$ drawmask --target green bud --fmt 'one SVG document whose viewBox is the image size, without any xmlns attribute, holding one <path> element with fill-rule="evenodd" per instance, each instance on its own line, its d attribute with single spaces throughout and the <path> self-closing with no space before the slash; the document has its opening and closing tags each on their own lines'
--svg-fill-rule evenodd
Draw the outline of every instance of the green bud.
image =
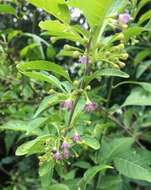
<svg viewBox="0 0 151 190">
<path fill-rule="evenodd" d="M 66 50 L 70 50 L 71 49 L 71 45 L 70 47 L 67 43 L 65 46 L 64 44 L 64 49 Z"/>
<path fill-rule="evenodd" d="M 121 25 L 123 29 L 127 29 L 128 27 L 128 25 L 127 24 L 123 24 Z"/>
<path fill-rule="evenodd" d="M 112 63 L 112 66 L 115 68 L 120 69 L 119 65 Z"/>
<path fill-rule="evenodd" d="M 118 51 L 122 49 L 124 49 L 124 47 L 125 47 L 123 43 L 122 43 L 118 45 L 113 47 L 112 50 L 114 51 Z"/>
<path fill-rule="evenodd" d="M 89 42 L 89 40 L 85 38 L 83 40 L 84 44 L 88 44 Z"/>
<path fill-rule="evenodd" d="M 51 37 L 51 42 L 54 43 L 56 42 L 57 38 L 55 37 Z"/>
<path fill-rule="evenodd" d="M 105 56 L 108 56 L 106 57 L 110 56 L 111 53 L 108 51 L 106 53 L 105 51 Z"/>
<path fill-rule="evenodd" d="M 96 46 L 98 48 L 100 48 L 104 45 L 100 42 L 98 42 Z"/>
<path fill-rule="evenodd" d="M 125 67 L 125 63 L 120 61 L 119 60 L 118 64 L 120 68 L 121 68 Z"/>
<path fill-rule="evenodd" d="M 91 125 L 92 122 L 91 121 L 87 121 L 87 124 L 90 125 Z"/>
<path fill-rule="evenodd" d="M 79 82 L 80 81 L 75 80 L 73 83 L 73 85 L 78 86 Z"/>
<path fill-rule="evenodd" d="M 118 34 L 117 39 L 118 40 L 124 40 L 125 38 L 124 34 L 122 32 Z"/>
<path fill-rule="evenodd" d="M 73 57 L 75 58 L 79 58 L 80 54 L 80 52 L 76 51 L 73 52 Z"/>
<path fill-rule="evenodd" d="M 123 43 L 122 43 L 118 45 L 119 49 L 124 49 L 124 47 L 125 47 Z"/>
<path fill-rule="evenodd" d="M 89 84 L 86 88 L 86 90 L 91 90 L 91 86 Z"/>
<path fill-rule="evenodd" d="M 126 60 L 128 59 L 129 55 L 126 53 L 122 54 L 121 55 L 121 59 Z"/>
</svg>

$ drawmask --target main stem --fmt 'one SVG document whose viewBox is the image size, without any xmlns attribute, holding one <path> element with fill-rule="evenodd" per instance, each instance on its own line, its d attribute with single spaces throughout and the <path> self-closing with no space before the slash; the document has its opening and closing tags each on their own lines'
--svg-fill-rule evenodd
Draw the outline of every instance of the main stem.
<svg viewBox="0 0 151 190">
<path fill-rule="evenodd" d="M 69 117 L 67 128 L 69 128 L 71 124 L 74 113 L 77 105 L 79 101 L 81 96 L 81 91 L 77 96 L 75 100 L 74 104 Z M 89 63 L 90 65 L 89 60 L 89 54 L 91 42 L 91 39 L 90 39 L 88 44 L 86 48 L 87 54 L 87 60 L 85 69 L 84 76 L 88 75 L 89 73 L 90 67 Z M 84 78 L 83 78 L 78 87 L 78 89 L 83 90 L 85 86 L 84 82 Z"/>
</svg>

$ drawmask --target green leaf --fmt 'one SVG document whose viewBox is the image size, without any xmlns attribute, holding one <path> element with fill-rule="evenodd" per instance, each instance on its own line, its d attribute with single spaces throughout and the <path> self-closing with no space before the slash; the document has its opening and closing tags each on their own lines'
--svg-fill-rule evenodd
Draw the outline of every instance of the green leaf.
<svg viewBox="0 0 151 190">
<path fill-rule="evenodd" d="M 141 9 L 145 4 L 150 3 L 150 0 L 141 0 L 138 5 L 135 13 L 134 18 L 135 18 Z"/>
<path fill-rule="evenodd" d="M 47 82 L 58 88 L 64 92 L 65 92 L 65 91 L 62 86 L 61 83 L 55 76 L 51 75 L 47 75 L 43 73 L 34 71 L 30 72 L 22 72 L 23 74 L 29 77 L 40 81 Z"/>
<path fill-rule="evenodd" d="M 52 107 L 53 105 L 58 103 L 66 99 L 66 96 L 63 94 L 53 94 L 53 95 L 45 97 L 40 104 L 37 110 L 36 111 L 36 112 L 33 117 L 35 118 L 36 117 L 44 111 L 49 107 Z"/>
<path fill-rule="evenodd" d="M 147 168 L 148 158 L 145 156 L 143 156 L 136 153 L 136 151 L 132 152 L 127 152 L 127 154 L 123 155 L 119 155 L 118 157 L 114 159 L 114 162 L 115 166 L 120 173 L 121 174 L 133 179 L 139 180 L 143 180 L 149 182 L 151 182 L 151 172 L 149 166 Z M 147 164 L 146 162 L 147 159 Z"/>
<path fill-rule="evenodd" d="M 144 64 L 142 63 L 145 59 L 146 58 L 150 55 L 150 49 L 149 48 L 145 49 L 147 48 L 143 48 L 143 50 L 137 53 L 137 54 L 134 60 L 134 64 L 136 64 L 136 65 L 141 63 Z"/>
<path fill-rule="evenodd" d="M 47 12 L 51 14 L 61 20 L 61 21 L 69 23 L 70 19 L 69 12 L 68 8 L 64 1 L 65 0 L 28 0 L 29 3 L 31 3 L 39 8 L 41 8 L 45 10 Z"/>
<path fill-rule="evenodd" d="M 71 82 L 71 80 L 67 71 L 64 70 L 64 68 L 57 64 L 51 62 L 40 60 L 36 60 L 38 61 L 32 61 L 24 63 L 22 63 L 18 65 L 17 66 L 18 69 L 22 71 L 38 70 L 41 70 L 50 71 L 56 74 L 60 75 L 64 77 Z"/>
<path fill-rule="evenodd" d="M 22 156 L 27 154 L 29 155 L 37 153 L 43 153 L 45 149 L 45 145 L 44 144 L 48 138 L 49 139 L 50 139 L 50 135 L 46 135 L 38 137 L 36 139 L 29 141 L 19 146 L 16 151 L 16 155 L 18 156 Z M 53 140 L 54 142 L 54 139 Z"/>
<path fill-rule="evenodd" d="M 107 162 L 112 161 L 116 156 L 117 158 L 119 154 L 120 155 L 124 152 L 130 149 L 130 148 L 134 142 L 134 139 L 129 137 L 123 137 L 119 138 L 116 138 L 112 140 L 109 141 L 104 139 L 102 143 L 102 147 L 99 154 L 99 158 L 97 159 L 101 160 L 98 162 Z M 123 148 L 124 146 L 124 150 Z"/>
<path fill-rule="evenodd" d="M 70 0 L 68 3 L 69 7 L 70 6 L 76 7 L 82 10 L 84 14 L 87 19 L 87 20 L 91 27 L 95 26 L 95 25 L 97 26 L 101 21 L 102 19 L 102 22 L 105 16 L 106 10 L 110 5 L 112 1 L 113 0 L 108 0 L 101 2 L 98 0 L 81 0 L 83 1 L 79 0 Z"/>
<path fill-rule="evenodd" d="M 137 67 L 136 76 L 136 78 L 140 78 L 145 71 L 151 67 L 151 61 L 149 60 L 150 61 L 145 61 Z"/>
<path fill-rule="evenodd" d="M 86 188 L 86 185 L 91 182 L 91 181 L 95 175 L 99 172 L 103 171 L 109 168 L 113 168 L 111 166 L 105 165 L 100 165 L 92 167 L 85 172 L 83 177 L 82 178 L 79 183 L 79 187 L 83 190 L 87 189 Z"/>
<path fill-rule="evenodd" d="M 120 176 L 106 176 L 102 177 L 102 178 L 99 190 L 119 190 L 119 188 L 122 182 L 122 180 Z"/>
<path fill-rule="evenodd" d="M 80 9 L 82 10 L 84 14 L 87 19 L 87 20 L 91 27 L 98 26 L 98 25 L 102 25 L 106 16 L 114 13 L 122 6 L 124 1 L 123 1 L 103 0 L 84 0 L 69 0 L 71 1 L 67 2 L 69 6 L 75 7 Z"/>
<path fill-rule="evenodd" d="M 149 92 L 151 92 L 151 84 L 146 82 L 142 82 L 132 81 L 123 81 L 125 82 L 121 82 L 114 86 L 113 88 L 116 88 L 124 84 L 132 84 L 141 86 L 143 89 Z"/>
<path fill-rule="evenodd" d="M 42 133 L 40 129 L 37 128 L 42 124 L 42 123 L 46 121 L 46 118 L 39 118 L 32 120 L 28 121 L 16 120 L 11 120 L 4 124 L 0 126 L 0 129 L 3 130 L 10 130 L 22 132 L 25 132 L 29 134 L 29 131 L 31 135 L 38 135 Z"/>
<path fill-rule="evenodd" d="M 93 79 L 102 77 L 103 76 L 113 76 L 118 77 L 127 78 L 130 76 L 128 74 L 120 70 L 116 69 L 112 69 L 108 68 L 109 69 L 103 69 L 99 71 L 97 71 L 90 76 L 87 76 L 83 79 L 85 80 L 87 84 L 91 82 Z"/>
<path fill-rule="evenodd" d="M 47 189 L 50 190 L 69 190 L 68 186 L 67 186 L 63 184 L 56 184 L 51 186 Z"/>
<path fill-rule="evenodd" d="M 75 29 L 71 27 L 73 26 L 67 25 L 69 24 L 62 23 L 58 21 L 48 20 L 40 22 L 39 26 L 44 30 L 47 30 L 49 35 L 54 36 L 56 40 L 62 39 L 66 39 L 76 42 L 80 42 L 78 43 L 84 44 L 84 42 L 80 35 L 81 34 L 78 34 Z"/>
<path fill-rule="evenodd" d="M 125 40 L 127 41 L 131 38 L 139 35 L 143 32 L 149 30 L 147 28 L 138 26 L 133 26 L 135 27 L 131 27 L 124 31 Z"/>
<path fill-rule="evenodd" d="M 0 14 L 4 14 L 2 13 L 7 14 L 17 15 L 16 14 L 16 9 L 11 6 L 7 4 L 0 4 Z"/>
<path fill-rule="evenodd" d="M 73 166 L 75 166 L 79 168 L 87 169 L 91 167 L 91 166 L 88 162 L 84 161 L 78 161 L 74 163 Z"/>
<path fill-rule="evenodd" d="M 42 185 L 43 188 L 47 188 L 48 190 L 48 188 L 51 184 L 53 173 L 54 166 L 54 162 L 51 160 L 47 160 L 49 161 L 45 161 L 41 166 L 40 164 L 39 173 Z"/>
<path fill-rule="evenodd" d="M 151 18 L 151 10 L 148 11 L 142 15 L 138 22 L 138 25 L 140 25 L 147 20 Z"/>
<path fill-rule="evenodd" d="M 83 137 L 84 144 L 85 144 L 90 147 L 94 149 L 94 150 L 98 150 L 100 147 L 100 145 L 97 139 L 90 137 Z"/>
<path fill-rule="evenodd" d="M 126 99 L 123 105 L 122 106 L 122 107 L 131 105 L 142 106 L 151 106 L 151 93 L 148 92 L 142 88 L 136 88 L 132 90 L 130 94 Z"/>
</svg>

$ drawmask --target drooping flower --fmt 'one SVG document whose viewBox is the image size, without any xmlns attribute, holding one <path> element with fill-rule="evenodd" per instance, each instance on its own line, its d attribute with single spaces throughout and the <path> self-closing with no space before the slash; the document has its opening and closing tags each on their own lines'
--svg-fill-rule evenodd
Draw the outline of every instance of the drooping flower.
<svg viewBox="0 0 151 190">
<path fill-rule="evenodd" d="M 67 159 L 70 157 L 70 153 L 68 149 L 64 149 L 63 154 L 64 158 Z"/>
<path fill-rule="evenodd" d="M 79 141 L 81 141 L 81 138 L 79 134 L 77 133 L 76 133 L 72 136 L 72 140 L 75 144 L 76 143 Z"/>
<path fill-rule="evenodd" d="M 72 109 L 73 105 L 73 101 L 70 99 L 68 99 L 64 101 L 60 104 L 61 109 L 62 108 L 64 108 L 68 110 L 69 111 Z"/>
<path fill-rule="evenodd" d="M 84 107 L 84 111 L 87 112 L 92 112 L 96 110 L 97 108 L 97 104 L 94 102 L 88 102 L 90 103 L 86 103 Z"/>
<path fill-rule="evenodd" d="M 131 17 L 129 13 L 128 12 L 127 10 L 125 13 L 119 14 L 118 19 L 119 23 L 124 24 L 128 24 L 129 21 Z"/>
<path fill-rule="evenodd" d="M 71 146 L 66 142 L 68 141 L 64 141 L 61 146 L 62 149 L 67 149 Z"/>
<path fill-rule="evenodd" d="M 79 62 L 82 64 L 87 64 L 87 57 L 86 56 L 82 56 L 79 58 Z"/>
<path fill-rule="evenodd" d="M 53 158 L 56 160 L 61 160 L 62 158 L 62 156 L 60 152 L 58 150 L 57 152 L 53 154 Z"/>
</svg>

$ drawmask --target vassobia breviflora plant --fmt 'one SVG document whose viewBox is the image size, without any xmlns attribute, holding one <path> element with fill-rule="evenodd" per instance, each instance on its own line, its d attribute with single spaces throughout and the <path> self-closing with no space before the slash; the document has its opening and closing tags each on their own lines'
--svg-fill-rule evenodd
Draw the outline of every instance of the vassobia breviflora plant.
<svg viewBox="0 0 151 190">
<path fill-rule="evenodd" d="M 41 60 L 32 61 L 18 64 L 18 70 L 23 74 L 35 80 L 48 83 L 50 88 L 48 92 L 51 95 L 44 99 L 33 117 L 35 121 L 40 123 L 27 130 L 27 134 L 33 134 L 37 136 L 35 139 L 24 144 L 19 147 L 16 152 L 17 155 L 28 155 L 36 153 L 39 155 L 40 165 L 39 173 L 41 178 L 43 190 L 49 187 L 52 189 L 68 189 L 68 185 L 59 185 L 55 184 L 50 187 L 50 183 L 56 183 L 57 177 L 51 180 L 53 175 L 58 175 L 65 180 L 63 176 L 63 172 L 69 172 L 69 168 L 75 161 L 83 157 L 87 157 L 87 153 L 90 151 L 88 159 L 92 160 L 95 166 L 87 170 L 82 179 L 77 179 L 75 183 L 76 189 L 85 189 L 87 184 L 97 173 L 113 167 L 107 165 L 109 157 L 102 161 L 98 160 L 98 153 L 101 148 L 100 144 L 102 136 L 102 132 L 93 129 L 100 121 L 105 123 L 108 116 L 107 107 L 103 108 L 104 114 L 100 115 L 101 105 L 107 104 L 110 99 L 110 90 L 107 100 L 103 99 L 95 92 L 94 81 L 100 81 L 104 77 L 115 77 L 128 78 L 130 75 L 120 70 L 125 66 L 125 62 L 129 57 L 124 47 L 133 34 L 127 32 L 133 19 L 131 15 L 131 5 L 130 1 L 120 0 L 71 0 L 67 1 L 61 0 L 29 0 L 30 3 L 44 10 L 54 17 L 50 20 L 41 21 L 39 25 L 46 37 L 51 36 L 51 43 L 55 44 L 61 41 L 65 43 L 61 51 L 57 54 L 56 61 L 62 61 L 64 57 L 68 57 L 74 64 L 70 66 L 76 65 L 74 69 L 74 75 L 70 75 L 66 69 L 66 62 L 62 67 L 57 63 Z M 73 12 L 79 10 L 83 24 L 74 24 Z M 131 146 L 133 142 L 133 138 L 121 139 L 120 143 L 124 141 L 127 147 Z M 120 167 L 115 160 L 115 164 L 119 170 Z M 110 114 L 109 117 L 118 124 Z M 136 139 L 136 142 L 140 147 L 141 145 Z M 128 135 L 134 135 L 128 131 Z M 82 166 L 86 169 L 90 166 Z M 80 162 L 76 165 L 80 167 Z M 130 178 L 135 178 L 131 174 Z M 149 180 L 144 177 L 143 180 Z M 127 177 L 129 175 L 124 173 Z"/>
</svg>

